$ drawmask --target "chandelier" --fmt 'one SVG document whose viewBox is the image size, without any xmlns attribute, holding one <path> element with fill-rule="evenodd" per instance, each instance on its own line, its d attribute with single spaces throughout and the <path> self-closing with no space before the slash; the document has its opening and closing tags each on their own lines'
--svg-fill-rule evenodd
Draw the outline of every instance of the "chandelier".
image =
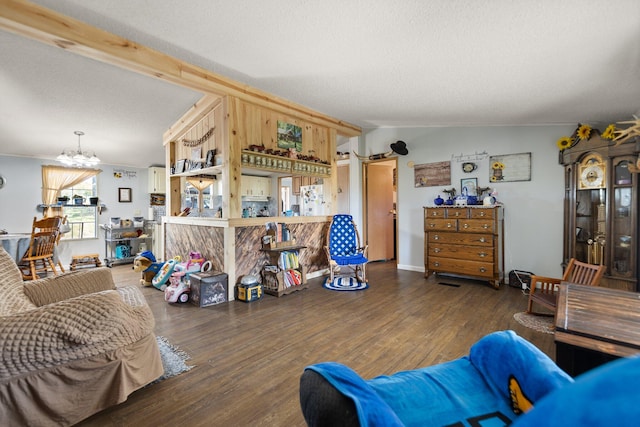
<svg viewBox="0 0 640 427">
<path fill-rule="evenodd" d="M 94 153 L 90 155 L 86 152 L 82 151 L 80 143 L 80 139 L 84 132 L 80 131 L 75 131 L 74 134 L 78 136 L 78 146 L 77 151 L 68 150 L 64 149 L 59 156 L 55 159 L 67 166 L 82 167 L 91 167 L 95 166 L 100 163 L 100 159 Z"/>
</svg>

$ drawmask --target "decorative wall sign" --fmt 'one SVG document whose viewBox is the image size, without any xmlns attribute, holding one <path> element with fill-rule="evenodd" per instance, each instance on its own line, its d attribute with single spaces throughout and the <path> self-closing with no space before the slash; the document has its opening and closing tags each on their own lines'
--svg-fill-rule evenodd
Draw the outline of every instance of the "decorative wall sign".
<svg viewBox="0 0 640 427">
<path fill-rule="evenodd" d="M 213 134 L 215 127 L 215 126 L 211 128 L 203 135 L 203 136 L 196 140 L 191 140 L 183 139 L 182 141 L 184 146 L 189 147 L 195 147 L 202 144 L 208 140 L 210 139 Z"/>
<path fill-rule="evenodd" d="M 524 153 L 505 155 L 491 156 L 489 166 L 490 169 L 489 174 L 490 174 L 489 179 L 491 183 L 501 182 L 524 181 L 531 181 L 531 152 L 528 153 Z"/>
<path fill-rule="evenodd" d="M 458 155 L 452 155 L 452 161 L 455 161 L 459 163 L 470 162 L 477 162 L 485 159 L 489 156 L 486 150 L 481 152 L 477 152 L 477 151 L 472 154 L 466 154 L 462 153 Z"/>
<path fill-rule="evenodd" d="M 287 149 L 294 148 L 298 152 L 302 152 L 302 128 L 299 126 L 280 121 L 277 121 L 277 140 L 278 148 Z"/>
<path fill-rule="evenodd" d="M 414 165 L 414 181 L 415 187 L 425 187 L 445 185 L 451 184 L 451 161 L 444 161 L 442 162 Z"/>
<path fill-rule="evenodd" d="M 119 179 L 120 179 L 125 177 L 129 179 L 133 179 L 137 177 L 137 172 L 133 170 L 118 169 L 114 168 L 113 170 L 113 174 L 114 178 Z"/>
</svg>

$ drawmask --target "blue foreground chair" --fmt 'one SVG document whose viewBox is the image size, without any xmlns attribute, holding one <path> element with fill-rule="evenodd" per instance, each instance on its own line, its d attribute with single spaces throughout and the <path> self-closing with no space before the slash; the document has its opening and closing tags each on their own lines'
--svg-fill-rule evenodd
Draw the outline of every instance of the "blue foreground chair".
<svg viewBox="0 0 640 427">
<path fill-rule="evenodd" d="M 576 378 L 575 382 L 548 357 L 533 345 L 509 330 L 487 335 L 472 346 L 469 355 L 456 360 L 428 367 L 365 380 L 347 366 L 333 362 L 316 364 L 306 367 L 300 382 L 300 403 L 308 426 L 453 426 L 457 427 L 478 426 L 507 426 L 518 427 L 549 426 L 565 427 L 582 426 L 636 426 L 640 417 L 639 393 L 640 375 L 640 357 L 618 360 L 588 372 Z"/>
<path fill-rule="evenodd" d="M 362 246 L 360 240 L 356 225 L 351 215 L 342 214 L 334 215 L 327 236 L 327 245 L 325 248 L 330 266 L 330 281 L 333 282 L 334 278 L 334 273 L 340 272 L 341 267 L 348 267 L 353 269 L 356 279 L 360 282 L 367 282 L 366 275 L 366 265 L 368 261 L 367 256 L 368 245 Z"/>
</svg>

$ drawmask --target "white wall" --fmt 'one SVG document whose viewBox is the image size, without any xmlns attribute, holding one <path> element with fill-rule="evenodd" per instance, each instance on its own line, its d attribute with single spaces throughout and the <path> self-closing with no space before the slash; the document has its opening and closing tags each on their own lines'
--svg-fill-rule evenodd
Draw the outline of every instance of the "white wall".
<svg viewBox="0 0 640 427">
<path fill-rule="evenodd" d="M 454 186 L 460 193 L 460 179 L 477 177 L 479 186 L 497 188 L 498 200 L 504 204 L 505 214 L 505 274 L 512 269 L 520 269 L 560 278 L 563 241 L 563 204 L 564 172 L 558 161 L 557 139 L 573 132 L 575 126 L 522 126 L 518 127 L 407 128 L 382 128 L 363 132 L 366 145 L 366 155 L 390 151 L 389 145 L 399 140 L 406 142 L 409 152 L 407 156 L 399 156 L 398 169 L 398 225 L 399 229 L 398 268 L 424 272 L 423 206 L 434 206 L 433 201 L 439 194 L 446 198 L 442 190 Z M 521 153 L 532 152 L 531 171 L 532 181 L 495 183 L 489 183 L 489 156 Z M 432 187 L 414 187 L 414 169 L 406 165 L 410 161 L 420 164 L 451 160 L 451 185 Z M 462 173 L 461 164 L 454 156 L 471 155 L 487 151 L 488 155 L 483 160 L 475 161 L 479 168 L 471 174 Z M 352 191 L 361 191 L 361 187 L 353 187 Z"/>
<path fill-rule="evenodd" d="M 7 179 L 7 184 L 0 191 L 0 229 L 4 229 L 11 233 L 30 232 L 34 216 L 41 217 L 43 213 L 36 208 L 41 202 L 41 165 L 55 163 L 50 160 L 5 156 L 0 155 L 0 174 Z M 97 176 L 97 186 L 100 203 L 106 206 L 99 218 L 99 224 L 108 224 L 110 217 L 132 218 L 134 216 L 148 216 L 149 198 L 147 183 L 148 178 L 147 169 L 115 166 L 102 164 L 100 168 L 103 172 Z M 104 235 L 101 231 L 97 239 L 78 241 L 61 241 L 59 248 L 61 260 L 65 266 L 69 264 L 72 256 L 98 252 L 103 260 L 105 255 Z M 118 202 L 118 187 L 132 188 L 132 203 Z M 114 172 L 124 172 L 120 178 L 115 177 Z"/>
</svg>

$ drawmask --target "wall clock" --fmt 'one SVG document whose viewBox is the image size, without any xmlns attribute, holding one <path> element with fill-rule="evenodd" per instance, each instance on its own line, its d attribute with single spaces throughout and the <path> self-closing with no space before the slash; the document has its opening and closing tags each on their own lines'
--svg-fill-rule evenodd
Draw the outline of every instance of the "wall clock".
<svg viewBox="0 0 640 427">
<path fill-rule="evenodd" d="M 579 170 L 579 189 L 600 189 L 606 187 L 606 166 L 602 161 L 595 157 L 590 157 L 581 163 Z"/>
<path fill-rule="evenodd" d="M 468 173 L 470 173 L 476 170 L 477 166 L 475 163 L 471 162 L 466 162 L 462 164 L 462 168 L 463 172 Z"/>
</svg>

